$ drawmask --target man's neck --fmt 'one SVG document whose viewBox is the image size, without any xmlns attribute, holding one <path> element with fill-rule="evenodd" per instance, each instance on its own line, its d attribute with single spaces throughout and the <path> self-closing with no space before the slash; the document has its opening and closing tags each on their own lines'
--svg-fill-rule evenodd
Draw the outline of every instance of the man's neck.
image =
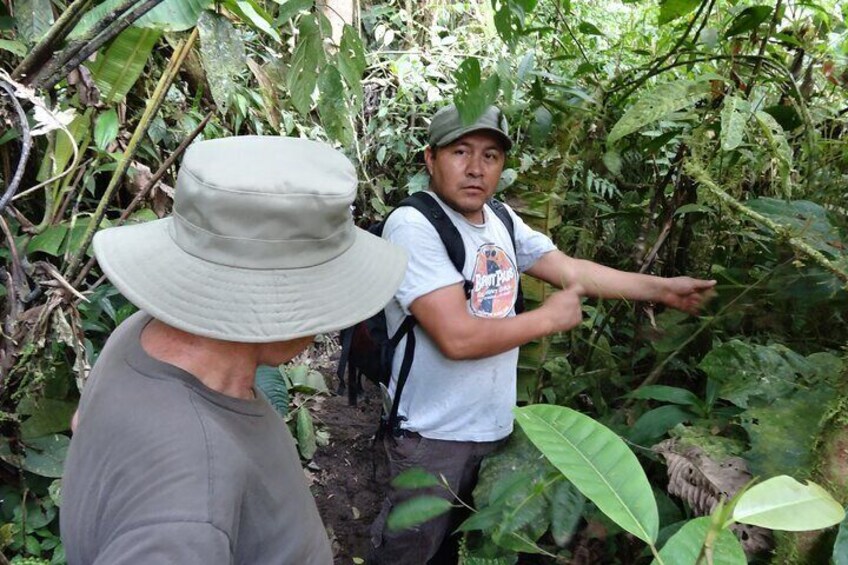
<svg viewBox="0 0 848 565">
<path fill-rule="evenodd" d="M 255 344 L 230 342 L 194 335 L 172 327 L 154 319 L 146 327 L 142 333 L 141 344 L 146 353 L 157 360 L 176 366 L 188 372 L 209 388 L 231 397 L 246 399 L 256 398 L 253 389 L 256 369 L 259 357 L 259 346 Z"/>
</svg>

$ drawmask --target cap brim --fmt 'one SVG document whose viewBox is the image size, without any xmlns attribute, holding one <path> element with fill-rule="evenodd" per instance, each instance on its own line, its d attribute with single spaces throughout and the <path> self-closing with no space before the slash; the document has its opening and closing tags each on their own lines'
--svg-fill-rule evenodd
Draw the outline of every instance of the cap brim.
<svg viewBox="0 0 848 565">
<path fill-rule="evenodd" d="M 203 260 L 182 251 L 171 238 L 169 226 L 171 218 L 101 231 L 94 238 L 94 250 L 102 270 L 128 300 L 160 321 L 193 334 L 229 341 L 260 343 L 280 341 L 339 330 L 371 316 L 383 308 L 392 297 L 403 279 L 406 267 L 406 254 L 404 250 L 358 228 L 353 245 L 340 255 L 330 261 L 308 268 L 271 270 L 230 268 Z"/>
<path fill-rule="evenodd" d="M 511 139 L 502 131 L 496 128 L 476 126 L 469 126 L 469 127 L 458 130 L 447 135 L 438 141 L 437 147 L 441 147 L 449 144 L 468 134 L 476 132 L 488 132 L 497 136 L 502 142 L 504 150 L 507 151 L 511 150 L 513 143 Z"/>
</svg>

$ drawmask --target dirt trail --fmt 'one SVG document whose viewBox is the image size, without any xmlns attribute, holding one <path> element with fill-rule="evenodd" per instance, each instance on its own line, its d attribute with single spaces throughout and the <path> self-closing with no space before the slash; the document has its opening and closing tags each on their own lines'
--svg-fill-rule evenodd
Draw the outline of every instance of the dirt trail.
<svg viewBox="0 0 848 565">
<path fill-rule="evenodd" d="M 369 527 L 379 511 L 387 478 L 387 469 L 381 444 L 372 445 L 380 411 L 376 388 L 366 383 L 366 393 L 356 406 L 349 406 L 345 396 L 332 396 L 323 401 L 313 415 L 317 423 L 330 433 L 330 444 L 319 448 L 310 466 L 314 481 L 311 489 L 333 544 L 336 565 L 350 565 L 355 557 L 365 560 L 369 543 Z"/>
</svg>

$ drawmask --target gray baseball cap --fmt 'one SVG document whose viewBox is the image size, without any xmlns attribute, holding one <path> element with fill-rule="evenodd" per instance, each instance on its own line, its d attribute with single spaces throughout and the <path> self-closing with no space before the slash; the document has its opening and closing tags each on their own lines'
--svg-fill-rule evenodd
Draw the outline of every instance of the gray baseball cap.
<svg viewBox="0 0 848 565">
<path fill-rule="evenodd" d="M 429 128 L 429 146 L 434 147 L 439 147 L 447 145 L 468 134 L 479 131 L 488 131 L 498 135 L 502 142 L 505 151 L 509 151 L 514 143 L 509 136 L 507 120 L 500 109 L 495 106 L 490 106 L 473 124 L 467 125 L 463 124 L 461 117 L 455 105 L 452 104 L 441 109 L 433 116 Z"/>
</svg>

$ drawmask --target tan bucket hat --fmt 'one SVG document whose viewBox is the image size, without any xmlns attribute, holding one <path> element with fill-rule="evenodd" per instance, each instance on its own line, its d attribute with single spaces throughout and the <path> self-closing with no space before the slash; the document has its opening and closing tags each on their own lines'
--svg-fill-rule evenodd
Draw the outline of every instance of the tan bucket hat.
<svg viewBox="0 0 848 565">
<path fill-rule="evenodd" d="M 406 257 L 404 250 L 354 226 L 350 208 L 357 191 L 356 173 L 348 158 L 323 143 L 284 137 L 244 136 L 197 142 L 187 150 L 178 177 L 173 216 L 138 225 L 106 229 L 97 233 L 92 244 L 102 270 L 128 300 L 160 321 L 193 334 L 230 341 L 263 343 L 323 333 L 347 327 L 378 312 L 391 298 L 405 275 Z"/>
</svg>

